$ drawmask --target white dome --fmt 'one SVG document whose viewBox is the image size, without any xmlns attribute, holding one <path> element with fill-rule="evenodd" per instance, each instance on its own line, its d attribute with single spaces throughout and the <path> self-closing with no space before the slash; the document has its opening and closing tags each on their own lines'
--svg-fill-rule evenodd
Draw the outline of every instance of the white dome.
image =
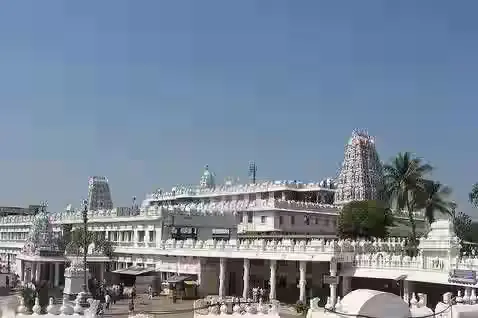
<svg viewBox="0 0 478 318">
<path fill-rule="evenodd" d="M 341 302 L 341 312 L 345 314 L 354 315 L 361 315 L 373 317 L 402 318 L 408 318 L 411 314 L 408 306 L 399 296 L 389 293 L 374 290 L 360 289 L 351 292 L 344 297 Z"/>
</svg>

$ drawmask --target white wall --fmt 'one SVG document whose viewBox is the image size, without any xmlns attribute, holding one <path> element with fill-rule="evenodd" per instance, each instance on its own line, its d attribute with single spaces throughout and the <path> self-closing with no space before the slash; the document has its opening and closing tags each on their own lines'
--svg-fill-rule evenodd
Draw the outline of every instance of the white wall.
<svg viewBox="0 0 478 318">
<path fill-rule="evenodd" d="M 253 232 L 280 231 L 285 232 L 302 233 L 332 235 L 336 234 L 336 225 L 337 215 L 333 214 L 317 213 L 305 213 L 290 211 L 256 211 L 252 212 L 253 217 L 251 223 L 248 222 L 248 212 L 243 212 L 242 221 L 238 226 L 238 233 Z M 305 216 L 309 217 L 309 224 L 305 224 Z M 292 216 L 294 219 L 294 223 L 292 223 Z M 280 221 L 282 217 L 282 225 Z"/>
</svg>

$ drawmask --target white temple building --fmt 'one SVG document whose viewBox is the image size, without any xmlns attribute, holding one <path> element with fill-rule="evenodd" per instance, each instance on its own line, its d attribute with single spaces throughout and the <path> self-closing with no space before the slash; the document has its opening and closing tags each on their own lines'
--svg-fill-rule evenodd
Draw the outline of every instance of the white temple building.
<svg viewBox="0 0 478 318">
<path fill-rule="evenodd" d="M 291 303 L 315 299 L 321 306 L 335 304 L 351 291 L 365 288 L 396 295 L 409 303 L 415 292 L 427 295 L 428 304 L 435 306 L 446 292 L 462 290 L 471 295 L 472 289 L 478 287 L 476 276 L 478 261 L 474 256 L 460 257 L 458 241 L 450 221 L 440 220 L 431 225 L 430 233 L 420 240 L 418 257 L 406 256 L 403 237 L 393 237 L 385 240 L 365 241 L 338 240 L 336 236 L 337 216 L 343 203 L 353 200 L 376 199 L 383 176 L 373 140 L 363 133 L 354 133 L 346 148 L 343 167 L 336 182 L 330 178 L 319 182 L 277 181 L 260 182 L 256 181 L 244 184 L 227 183 L 220 185 L 210 167 L 206 166 L 197 186 L 178 186 L 168 191 L 159 190 L 146 196 L 138 210 L 122 208 L 101 209 L 112 204 L 106 179 L 95 177 L 102 188 L 100 196 L 91 194 L 97 201 L 88 212 L 88 230 L 101 233 L 114 244 L 114 254 L 112 259 L 89 252 L 88 263 L 92 275 L 101 275 L 109 263 L 112 271 L 133 268 L 159 273 L 165 282 L 172 275 L 197 280 L 200 295 L 217 295 L 221 300 L 230 297 L 251 298 L 253 288 L 260 287 L 267 291 L 268 299 Z M 12 215 L 0 218 L 0 258 L 3 265 L 9 259 L 20 278 L 27 283 L 32 276 L 52 279 L 55 286 L 64 284 L 65 264 L 70 261 L 58 254 L 53 239 L 64 232 L 83 226 L 82 211 L 69 208 L 63 211 L 35 216 Z M 406 215 L 396 214 L 397 219 L 407 220 Z M 416 214 L 423 221 L 423 215 Z"/>
</svg>

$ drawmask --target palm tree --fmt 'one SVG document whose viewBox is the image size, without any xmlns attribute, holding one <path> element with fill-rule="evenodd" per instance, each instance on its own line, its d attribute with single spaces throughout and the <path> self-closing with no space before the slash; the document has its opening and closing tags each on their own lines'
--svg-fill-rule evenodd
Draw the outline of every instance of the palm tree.
<svg viewBox="0 0 478 318">
<path fill-rule="evenodd" d="M 447 199 L 451 193 L 451 188 L 445 186 L 439 182 L 437 182 L 430 180 L 425 180 L 424 187 L 421 192 L 417 193 L 418 200 L 417 205 L 419 209 L 424 209 L 425 213 L 425 218 L 429 224 L 433 223 L 435 220 L 435 212 L 438 212 L 453 217 L 453 210 L 455 206 L 454 202 L 447 200 Z"/>
<path fill-rule="evenodd" d="M 469 194 L 469 200 L 471 204 L 475 207 L 478 207 L 478 183 L 475 183 L 472 188 L 471 192 Z"/>
<path fill-rule="evenodd" d="M 423 163 L 422 159 L 415 157 L 409 152 L 400 153 L 392 160 L 390 164 L 386 164 L 384 167 L 385 194 L 391 205 L 400 211 L 406 208 L 411 226 L 411 240 L 416 244 L 416 225 L 413 212 L 417 209 L 417 194 L 424 190 L 426 181 L 424 177 L 434 169 L 430 165 Z"/>
</svg>

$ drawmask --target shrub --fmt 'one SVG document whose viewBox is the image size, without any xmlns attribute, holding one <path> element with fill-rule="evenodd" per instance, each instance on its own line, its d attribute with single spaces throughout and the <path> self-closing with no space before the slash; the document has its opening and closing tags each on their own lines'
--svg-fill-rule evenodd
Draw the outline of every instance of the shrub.
<svg viewBox="0 0 478 318">
<path fill-rule="evenodd" d="M 21 291 L 21 297 L 23 298 L 24 304 L 27 310 L 31 312 L 34 305 L 36 296 L 36 292 L 34 289 L 27 287 L 23 287 Z"/>
<path fill-rule="evenodd" d="M 299 300 L 299 301 L 296 302 L 295 307 L 296 312 L 300 314 L 306 314 L 308 310 L 308 309 L 307 305 L 303 302 Z"/>
</svg>

